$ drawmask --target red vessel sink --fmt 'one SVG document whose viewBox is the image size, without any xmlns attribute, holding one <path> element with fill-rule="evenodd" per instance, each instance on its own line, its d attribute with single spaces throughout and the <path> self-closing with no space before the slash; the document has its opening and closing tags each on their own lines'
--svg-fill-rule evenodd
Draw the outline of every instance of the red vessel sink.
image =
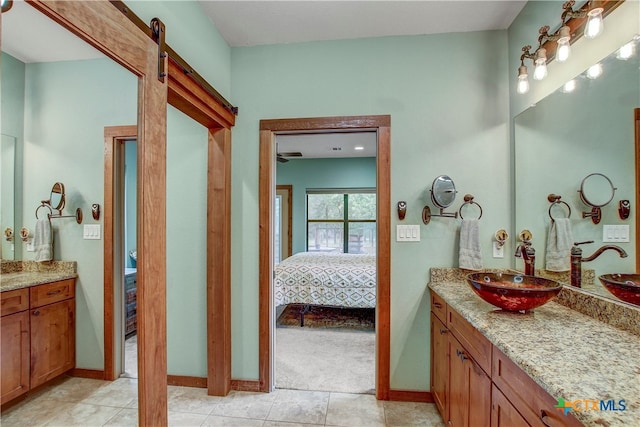
<svg viewBox="0 0 640 427">
<path fill-rule="evenodd" d="M 640 274 L 607 274 L 599 276 L 599 279 L 608 291 L 621 300 L 627 302 L 637 305 L 640 305 Z"/>
<path fill-rule="evenodd" d="M 467 281 L 475 293 L 488 303 L 507 311 L 527 311 L 543 305 L 557 295 L 562 288 L 562 284 L 545 278 L 520 274 L 498 273 L 480 273 L 467 274 Z"/>
</svg>

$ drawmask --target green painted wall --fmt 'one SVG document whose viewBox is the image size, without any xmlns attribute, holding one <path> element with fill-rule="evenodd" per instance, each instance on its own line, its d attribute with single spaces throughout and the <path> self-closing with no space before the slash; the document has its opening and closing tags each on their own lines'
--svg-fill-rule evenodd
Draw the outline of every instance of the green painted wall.
<svg viewBox="0 0 640 427">
<path fill-rule="evenodd" d="M 304 252 L 306 248 L 306 189 L 354 188 L 376 188 L 376 158 L 338 158 L 336 159 L 293 159 L 286 163 L 277 163 L 276 181 L 278 185 L 293 185 L 292 204 L 292 253 Z"/>
<path fill-rule="evenodd" d="M 129 255 L 129 251 L 137 251 L 137 148 L 136 141 L 127 141 L 125 144 L 125 176 L 124 180 L 125 190 L 125 246 L 124 250 L 125 262 L 125 267 L 135 267 L 134 262 Z"/>
<path fill-rule="evenodd" d="M 318 42 L 232 49 L 232 101 L 241 107 L 233 137 L 232 254 L 232 286 L 233 378 L 258 378 L 258 129 L 260 120 L 272 118 L 383 114 L 391 114 L 391 205 L 386 207 L 392 214 L 391 280 L 391 386 L 400 389 L 429 390 L 429 310 L 427 286 L 430 267 L 456 266 L 460 220 L 437 218 L 427 226 L 421 225 L 421 243 L 395 243 L 396 202 L 407 200 L 409 210 L 403 224 L 420 224 L 423 205 L 430 204 L 428 190 L 435 176 L 446 173 L 454 179 L 460 194 L 451 209 L 459 209 L 464 193 L 473 193 L 485 211 L 481 224 L 481 240 L 486 267 L 508 266 L 511 259 L 490 259 L 491 236 L 497 229 L 509 227 L 511 201 L 509 189 L 510 175 L 508 112 L 507 31 Z"/>
</svg>

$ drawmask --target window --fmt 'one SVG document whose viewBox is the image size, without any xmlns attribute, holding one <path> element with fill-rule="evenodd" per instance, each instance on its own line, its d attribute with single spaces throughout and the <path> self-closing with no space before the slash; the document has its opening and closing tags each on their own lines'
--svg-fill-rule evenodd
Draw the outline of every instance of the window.
<svg viewBox="0 0 640 427">
<path fill-rule="evenodd" d="M 369 253 L 375 255 L 376 247 L 376 195 L 374 189 L 359 189 L 357 190 L 307 190 L 307 251 L 314 252 Z"/>
</svg>

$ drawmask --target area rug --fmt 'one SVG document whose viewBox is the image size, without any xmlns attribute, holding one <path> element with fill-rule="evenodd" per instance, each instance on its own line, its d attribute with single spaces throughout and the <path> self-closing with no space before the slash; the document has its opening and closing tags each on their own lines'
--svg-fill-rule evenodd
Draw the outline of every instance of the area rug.
<svg viewBox="0 0 640 427">
<path fill-rule="evenodd" d="M 320 306 L 311 305 L 309 311 L 304 313 L 304 327 L 309 328 L 330 328 L 353 329 L 375 331 L 375 309 L 371 308 L 347 308 Z M 302 304 L 288 304 L 277 319 L 277 327 L 300 327 L 300 312 L 303 308 Z"/>
<path fill-rule="evenodd" d="M 276 358 L 275 375 L 276 388 L 337 392 L 375 394 L 375 332 L 349 329 L 333 329 L 284 327 L 276 329 L 275 354 Z"/>
</svg>

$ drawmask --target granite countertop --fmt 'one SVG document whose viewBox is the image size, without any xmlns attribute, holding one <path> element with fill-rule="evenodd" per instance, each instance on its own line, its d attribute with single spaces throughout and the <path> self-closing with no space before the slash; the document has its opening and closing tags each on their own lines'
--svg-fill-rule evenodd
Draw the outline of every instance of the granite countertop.
<svg viewBox="0 0 640 427">
<path fill-rule="evenodd" d="M 73 261 L 54 261 L 50 263 L 37 263 L 33 261 L 14 261 L 12 262 L 3 262 L 2 269 L 0 276 L 0 292 L 9 291 L 52 282 L 78 277 L 77 272 L 77 264 Z"/>
<path fill-rule="evenodd" d="M 611 426 L 639 425 L 640 421 L 640 337 L 624 330 L 614 327 L 552 301 L 526 314 L 504 312 L 480 299 L 464 281 L 453 279 L 449 281 L 432 281 L 428 287 L 443 299 L 467 320 L 554 398 L 562 398 L 567 401 L 584 400 L 625 400 L 626 411 L 572 411 L 578 420 L 586 425 Z"/>
</svg>

